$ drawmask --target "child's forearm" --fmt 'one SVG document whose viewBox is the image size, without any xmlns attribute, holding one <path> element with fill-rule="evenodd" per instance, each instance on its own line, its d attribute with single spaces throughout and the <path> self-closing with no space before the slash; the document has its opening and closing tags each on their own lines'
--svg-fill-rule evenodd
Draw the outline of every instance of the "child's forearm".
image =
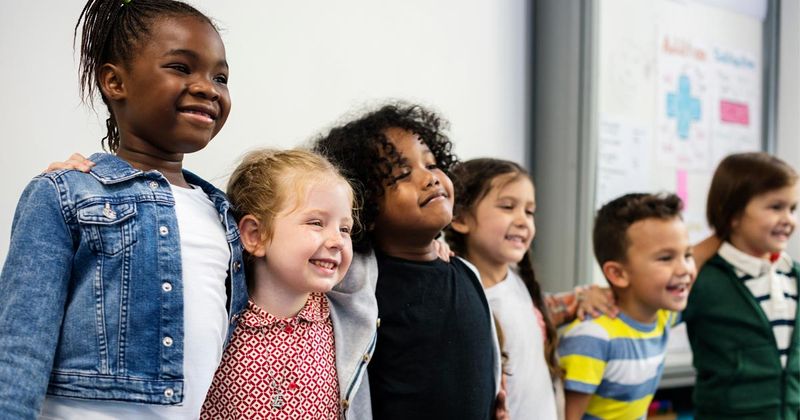
<svg viewBox="0 0 800 420">
<path fill-rule="evenodd" d="M 585 413 L 588 407 L 592 394 L 581 393 L 570 391 L 565 391 L 565 420 L 581 420 Z"/>
<path fill-rule="evenodd" d="M 559 326 L 569 322 L 575 319 L 577 306 L 575 305 L 577 297 L 576 290 L 566 292 L 562 292 L 554 294 L 547 294 L 544 299 L 550 318 L 554 325 Z"/>
</svg>

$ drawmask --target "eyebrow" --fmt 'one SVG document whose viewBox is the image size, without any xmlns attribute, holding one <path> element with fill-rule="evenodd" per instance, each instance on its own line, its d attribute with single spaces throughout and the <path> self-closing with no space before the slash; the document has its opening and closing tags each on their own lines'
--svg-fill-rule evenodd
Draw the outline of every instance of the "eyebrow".
<svg viewBox="0 0 800 420">
<path fill-rule="evenodd" d="M 194 60 L 200 60 L 200 55 L 196 52 L 192 50 L 184 49 L 171 49 L 164 54 L 165 57 L 172 56 L 183 56 L 188 57 Z M 227 70 L 229 66 L 226 60 L 222 59 L 215 64 L 218 66 L 223 67 Z"/>
</svg>

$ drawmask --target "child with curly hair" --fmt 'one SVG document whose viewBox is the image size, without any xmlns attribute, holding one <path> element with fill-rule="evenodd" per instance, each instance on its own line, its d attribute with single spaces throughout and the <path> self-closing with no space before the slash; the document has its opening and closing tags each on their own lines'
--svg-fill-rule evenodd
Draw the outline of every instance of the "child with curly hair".
<svg viewBox="0 0 800 420">
<path fill-rule="evenodd" d="M 445 132 L 448 124 L 437 115 L 419 106 L 400 104 L 388 105 L 334 129 L 315 142 L 314 148 L 338 165 L 355 184 L 358 200 L 363 205 L 359 220 L 365 232 L 352 240 L 357 258 L 377 258 L 378 278 L 376 295 L 381 322 L 376 349 L 368 369 L 374 417 L 382 419 L 435 418 L 486 419 L 505 412 L 496 409 L 496 400 L 504 407 L 503 394 L 498 398 L 500 361 L 490 310 L 475 269 L 456 257 L 447 263 L 439 258 L 432 242 L 452 220 L 454 195 L 449 173 L 457 158 L 451 153 L 451 143 Z"/>
</svg>

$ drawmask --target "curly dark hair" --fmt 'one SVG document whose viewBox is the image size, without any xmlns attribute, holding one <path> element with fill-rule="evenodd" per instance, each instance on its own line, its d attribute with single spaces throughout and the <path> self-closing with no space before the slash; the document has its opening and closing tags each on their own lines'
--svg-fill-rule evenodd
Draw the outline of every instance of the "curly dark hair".
<svg viewBox="0 0 800 420">
<path fill-rule="evenodd" d="M 312 148 L 333 162 L 351 182 L 357 197 L 357 201 L 363 205 L 360 211 L 360 225 L 364 228 L 353 239 L 353 247 L 356 252 L 366 253 L 373 246 L 372 235 L 375 220 L 379 213 L 378 201 L 383 196 L 385 188 L 396 182 L 392 175 L 393 170 L 403 164 L 404 159 L 389 140 L 385 133 L 388 129 L 399 128 L 415 134 L 429 148 L 441 170 L 449 176 L 451 170 L 458 158 L 451 152 L 452 144 L 446 133 L 450 124 L 436 113 L 421 106 L 398 102 L 382 106 L 378 110 L 369 111 L 360 117 L 331 129 L 327 134 L 314 140 Z"/>
<path fill-rule="evenodd" d="M 188 4 L 173 0 L 89 0 L 84 7 L 75 26 L 73 44 L 77 41 L 80 31 L 80 90 L 83 100 L 91 105 L 97 92 L 101 92 L 98 79 L 99 71 L 104 64 L 109 63 L 121 64 L 127 68 L 133 55 L 137 53 L 143 41 L 151 35 L 151 26 L 156 19 L 164 17 L 195 17 L 217 29 L 209 17 Z M 117 122 L 107 99 L 101 94 L 102 99 L 108 110 L 109 116 L 106 121 L 107 133 L 101 142 L 113 153 L 119 146 L 119 132 Z"/>
</svg>

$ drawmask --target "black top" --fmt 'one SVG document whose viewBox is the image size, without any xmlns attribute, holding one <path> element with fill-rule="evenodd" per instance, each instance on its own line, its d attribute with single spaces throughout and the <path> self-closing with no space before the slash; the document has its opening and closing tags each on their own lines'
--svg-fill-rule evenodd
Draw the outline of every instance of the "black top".
<svg viewBox="0 0 800 420">
<path fill-rule="evenodd" d="M 463 262 L 454 258 L 449 264 L 441 260 L 422 262 L 399 259 L 376 252 L 379 272 L 376 292 L 380 321 L 376 348 L 368 369 L 373 412 L 375 420 L 392 419 L 478 419 L 485 420 L 492 417 L 495 397 L 494 352 L 489 307 L 477 277 Z"/>
</svg>

